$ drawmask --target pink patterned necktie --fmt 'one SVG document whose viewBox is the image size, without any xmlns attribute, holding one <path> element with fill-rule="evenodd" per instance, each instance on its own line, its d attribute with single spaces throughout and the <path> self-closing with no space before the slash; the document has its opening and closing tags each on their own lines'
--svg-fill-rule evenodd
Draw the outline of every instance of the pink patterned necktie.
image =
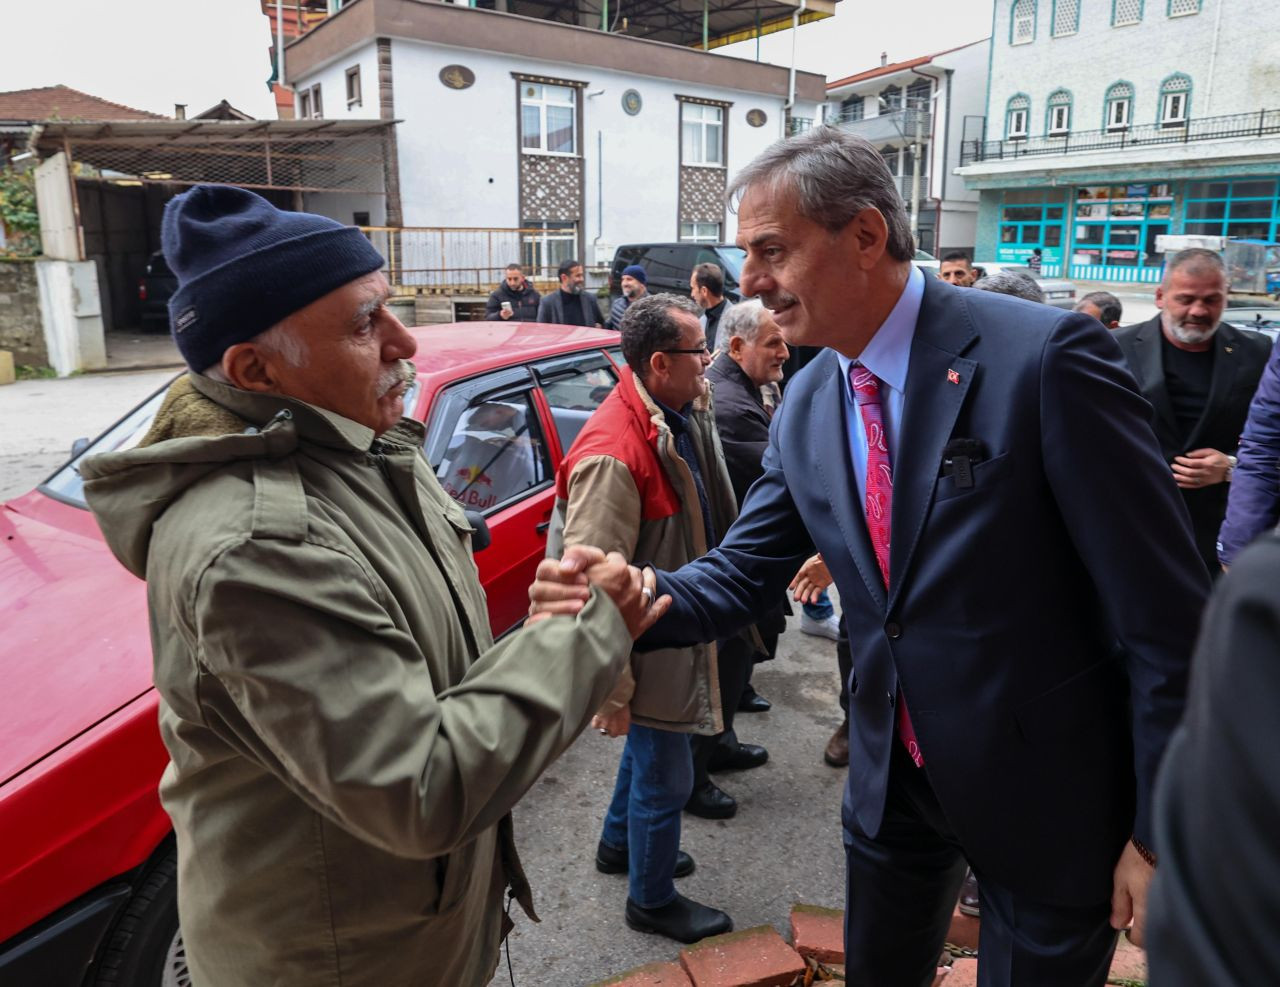
<svg viewBox="0 0 1280 987">
<path fill-rule="evenodd" d="M 862 419 L 867 441 L 867 454 L 864 508 L 868 531 L 886 590 L 889 585 L 890 546 L 893 478 L 891 461 L 884 428 L 880 396 L 880 380 L 864 367 L 856 363 L 851 365 L 849 373 L 850 381 Z M 900 694 L 896 706 L 896 731 L 917 768 L 923 766 L 923 758 L 904 698 Z"/>
</svg>

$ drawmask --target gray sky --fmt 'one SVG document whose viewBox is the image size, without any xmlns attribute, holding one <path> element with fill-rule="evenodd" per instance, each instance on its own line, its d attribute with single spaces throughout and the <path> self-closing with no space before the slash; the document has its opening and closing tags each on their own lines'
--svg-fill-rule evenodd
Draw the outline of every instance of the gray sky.
<svg viewBox="0 0 1280 987">
<path fill-rule="evenodd" d="M 264 118 L 276 115 L 265 81 L 269 75 L 270 24 L 253 0 L 7 0 L 0 21 L 7 44 L 0 62 L 0 91 L 62 84 L 137 108 L 171 116 L 174 103 L 186 103 L 190 113 L 198 113 L 224 98 L 248 114 Z M 887 51 L 892 62 L 982 39 L 989 34 L 992 0 L 958 3 L 953 0 L 911 0 L 890 4 L 842 0 L 835 17 L 800 28 L 796 38 L 797 67 L 838 78 L 879 64 L 880 51 Z M 761 39 L 761 60 L 789 66 L 791 57 L 791 31 Z M 754 59 L 757 44 L 753 40 L 717 50 L 721 53 Z"/>
</svg>

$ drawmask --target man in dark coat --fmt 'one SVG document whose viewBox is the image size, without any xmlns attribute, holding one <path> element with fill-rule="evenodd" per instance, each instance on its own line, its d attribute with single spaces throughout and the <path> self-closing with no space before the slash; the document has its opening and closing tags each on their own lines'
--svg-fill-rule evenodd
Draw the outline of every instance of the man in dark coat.
<svg viewBox="0 0 1280 987">
<path fill-rule="evenodd" d="M 508 265 L 505 271 L 504 280 L 490 295 L 486 305 L 485 319 L 489 321 L 498 321 L 531 322 L 536 321 L 541 296 L 526 279 L 521 266 L 513 263 Z"/>
<path fill-rule="evenodd" d="M 558 269 L 560 289 L 542 298 L 538 308 L 537 321 L 541 323 L 603 327 L 603 319 L 595 296 L 585 291 L 585 275 L 582 263 L 575 259 L 568 259 L 561 263 Z"/>
<path fill-rule="evenodd" d="M 1214 252 L 1197 248 L 1181 251 L 1170 258 L 1155 297 L 1160 312 L 1150 321 L 1116 330 L 1115 338 L 1152 411 L 1152 426 L 1190 514 L 1197 547 L 1211 575 L 1220 573 L 1216 545 L 1218 532 L 1224 518 L 1237 449 L 1249 407 L 1271 350 L 1267 337 L 1218 323 L 1226 302 L 1227 278 L 1221 258 Z"/>
</svg>

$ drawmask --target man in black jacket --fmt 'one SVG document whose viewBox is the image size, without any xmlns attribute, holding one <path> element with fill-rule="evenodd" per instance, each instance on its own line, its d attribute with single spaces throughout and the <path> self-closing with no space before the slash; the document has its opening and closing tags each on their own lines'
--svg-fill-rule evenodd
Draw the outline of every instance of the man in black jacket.
<svg viewBox="0 0 1280 987">
<path fill-rule="evenodd" d="M 504 280 L 490 296 L 486 305 L 485 319 L 489 321 L 499 321 L 531 322 L 536 321 L 541 296 L 526 279 L 519 264 L 512 263 L 507 266 L 504 276 Z"/>
<path fill-rule="evenodd" d="M 1196 248 L 1182 251 L 1170 258 L 1154 299 L 1161 312 L 1147 322 L 1116 330 L 1114 337 L 1152 410 L 1152 426 L 1190 514 L 1196 544 L 1210 574 L 1220 574 L 1215 542 L 1225 514 L 1236 451 L 1253 395 L 1271 351 L 1269 338 L 1219 323 L 1227 298 L 1227 277 L 1221 258 L 1214 252 Z"/>
<path fill-rule="evenodd" d="M 538 307 L 537 322 L 603 328 L 603 319 L 595 296 L 585 291 L 585 275 L 582 263 L 575 259 L 568 259 L 560 264 L 558 270 L 560 289 L 543 297 Z"/>
</svg>

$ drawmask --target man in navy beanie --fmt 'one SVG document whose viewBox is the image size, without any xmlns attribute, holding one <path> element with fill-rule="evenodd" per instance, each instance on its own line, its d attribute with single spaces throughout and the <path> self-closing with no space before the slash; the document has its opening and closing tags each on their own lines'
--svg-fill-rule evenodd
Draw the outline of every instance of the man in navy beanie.
<svg viewBox="0 0 1280 987">
<path fill-rule="evenodd" d="M 617 559 L 595 571 L 591 600 L 576 618 L 536 622 L 494 646 L 470 548 L 471 528 L 460 506 L 444 493 L 423 454 L 424 426 L 401 415 L 417 341 L 389 311 L 381 258 L 359 231 L 320 216 L 280 211 L 255 194 L 232 187 L 201 186 L 172 199 L 163 217 L 162 247 L 179 283 L 170 305 L 173 336 L 192 371 L 175 381 L 139 447 L 91 458 L 83 467 L 88 502 L 116 558 L 147 583 L 161 735 L 171 758 L 159 790 L 175 831 L 179 916 L 191 980 L 212 987 L 341 983 L 348 987 L 435 983 L 476 987 L 490 982 L 509 921 L 502 911 L 507 888 L 532 918 L 531 896 L 514 845 L 509 809 L 587 724 L 612 687 L 636 634 L 662 610 L 643 597 L 638 575 Z"/>
<path fill-rule="evenodd" d="M 630 304 L 647 295 L 647 273 L 641 265 L 628 265 L 622 272 L 620 281 L 622 293 L 612 304 L 609 316 L 605 323 L 605 327 L 619 331 L 623 315 Z"/>
</svg>

